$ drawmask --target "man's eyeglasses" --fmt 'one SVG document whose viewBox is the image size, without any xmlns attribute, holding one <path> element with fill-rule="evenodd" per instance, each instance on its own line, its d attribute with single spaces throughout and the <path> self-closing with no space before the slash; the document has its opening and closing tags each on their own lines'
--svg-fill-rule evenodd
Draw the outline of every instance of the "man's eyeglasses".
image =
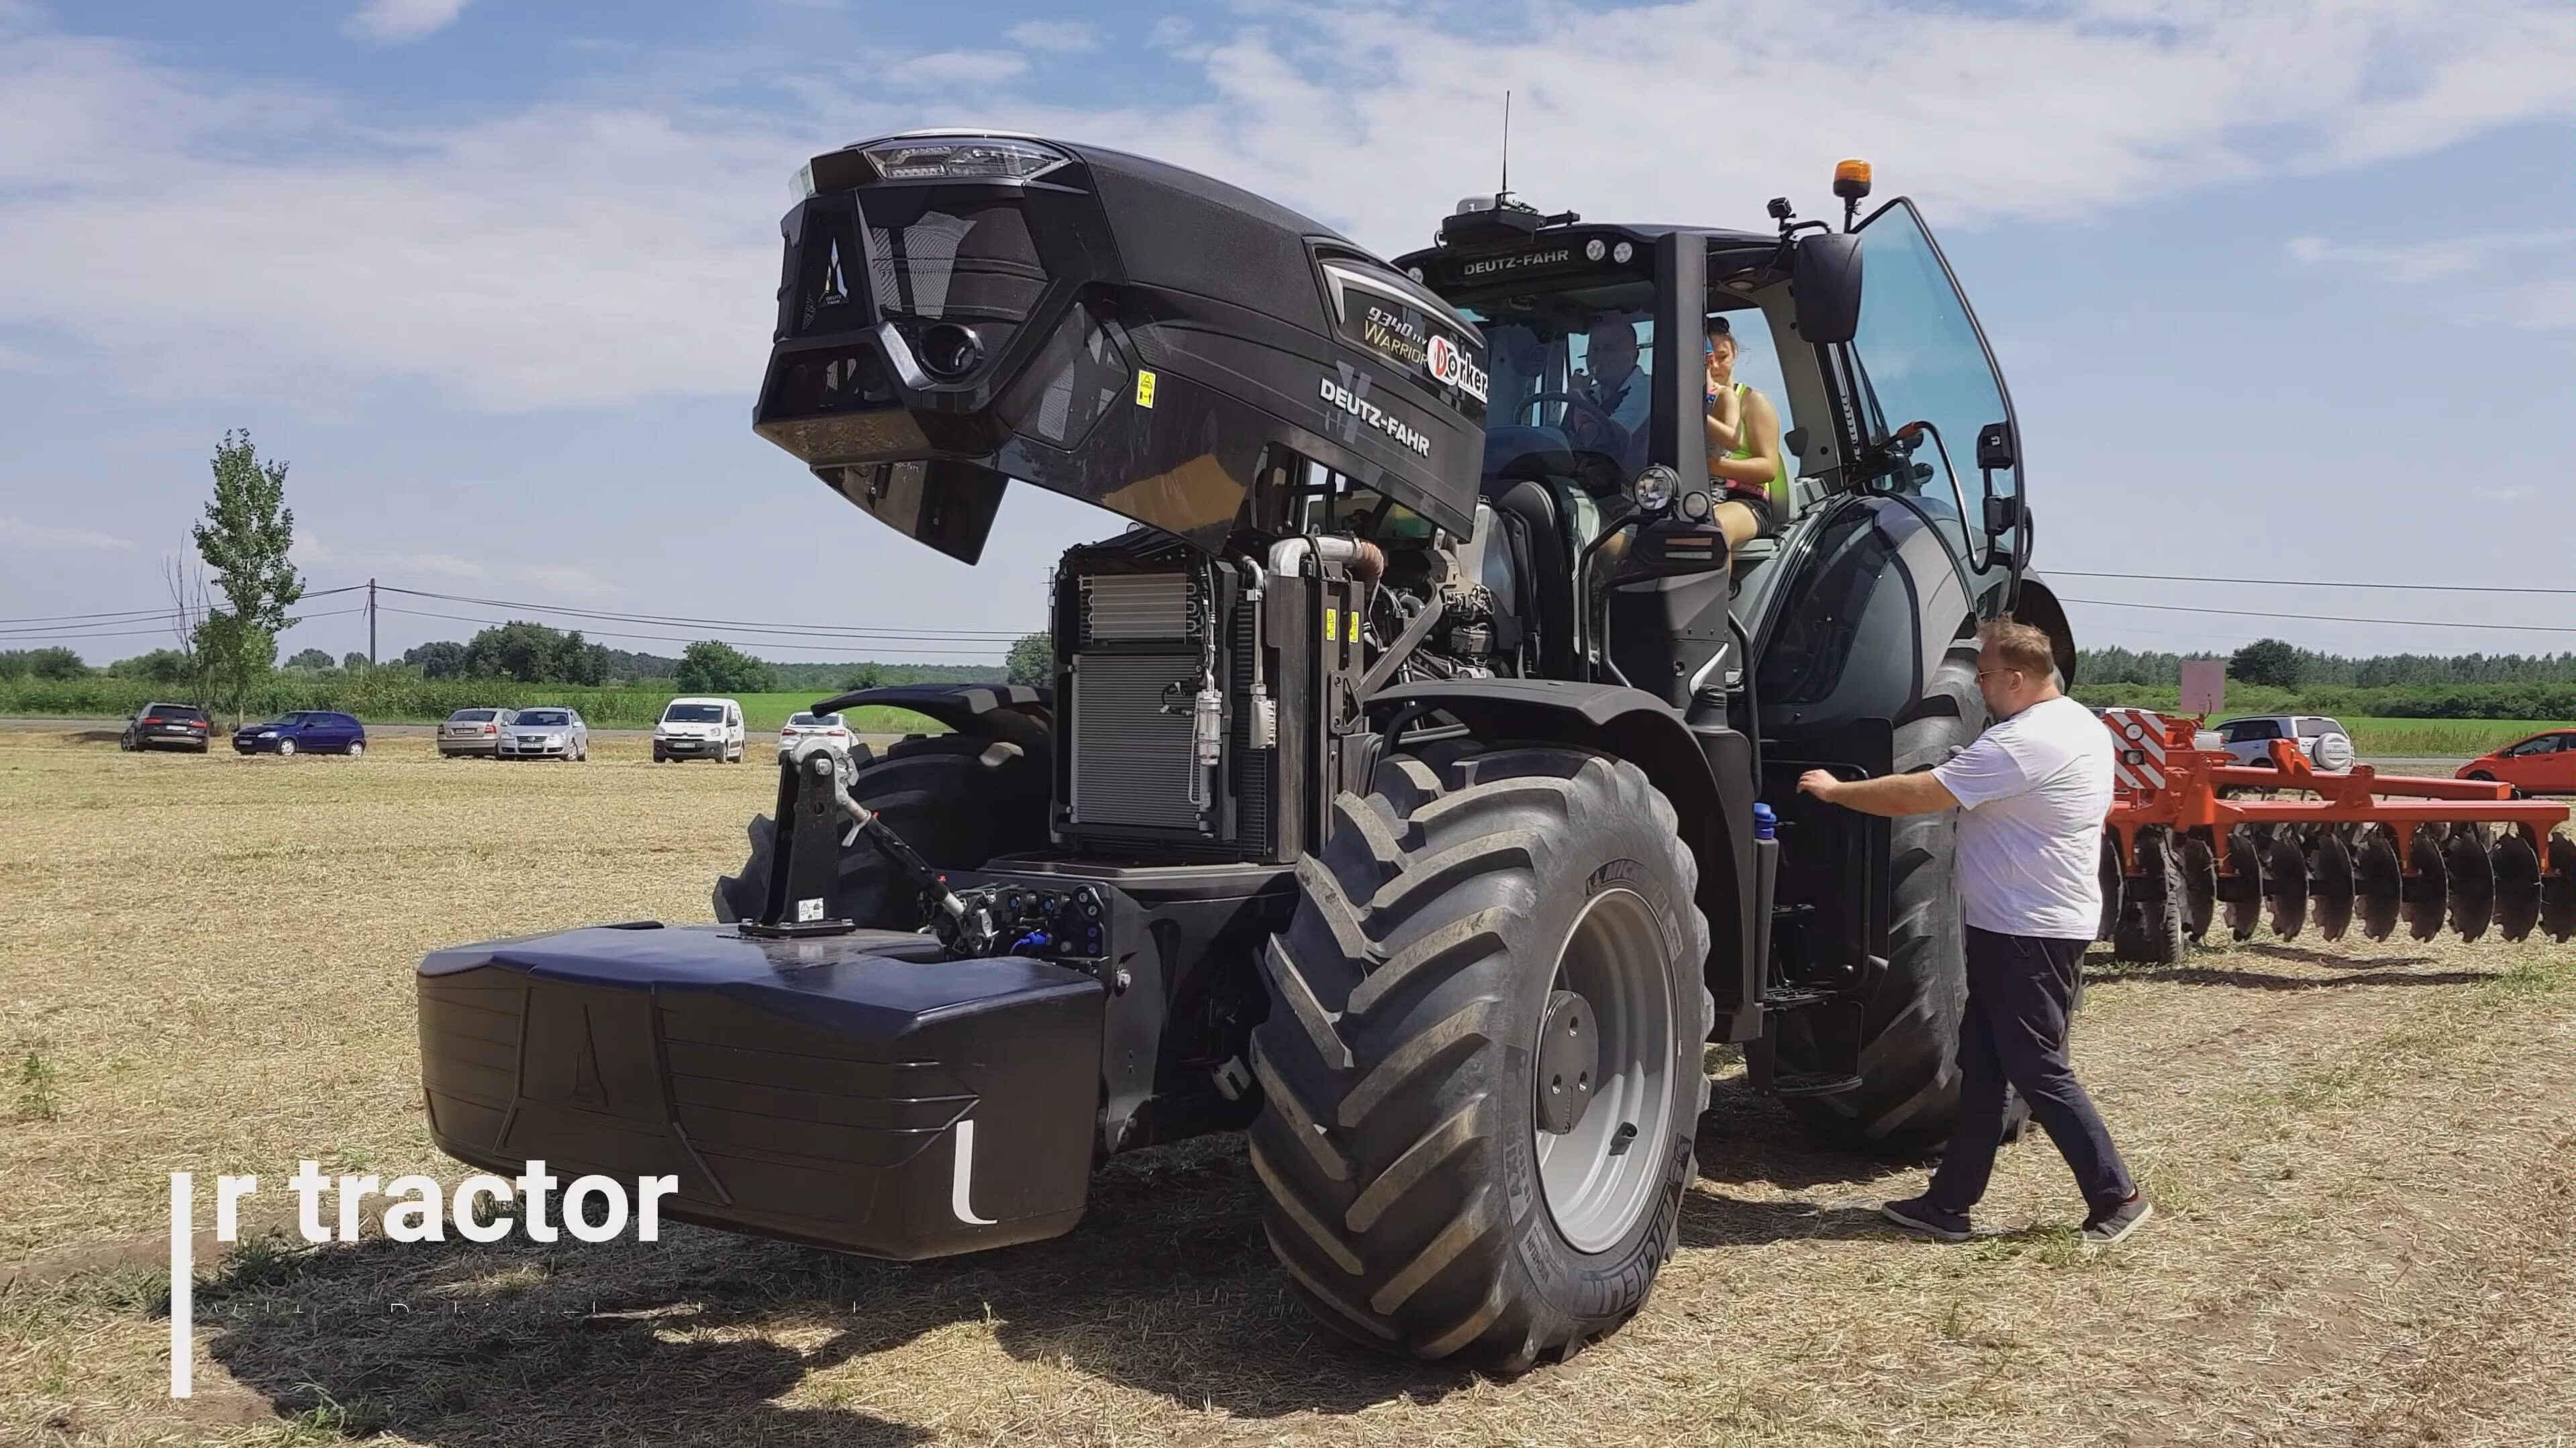
<svg viewBox="0 0 2576 1448">
<path fill-rule="evenodd" d="M 1975 679 L 1981 681 L 1990 676 L 2006 674 L 2018 674 L 2023 671 L 2016 669 L 1984 669 L 1976 672 Z"/>
</svg>

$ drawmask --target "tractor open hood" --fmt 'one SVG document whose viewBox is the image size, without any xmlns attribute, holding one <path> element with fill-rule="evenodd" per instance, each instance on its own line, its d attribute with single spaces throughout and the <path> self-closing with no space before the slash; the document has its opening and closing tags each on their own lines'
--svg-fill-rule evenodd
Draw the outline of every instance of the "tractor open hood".
<svg viewBox="0 0 2576 1448">
<path fill-rule="evenodd" d="M 1462 537 L 1471 529 L 1486 391 L 1482 340 L 1475 328 L 1418 283 L 1323 226 L 1228 185 L 1133 155 L 1023 136 L 939 132 L 866 142 L 816 157 L 798 177 L 805 198 L 784 218 L 785 256 L 773 349 L 754 414 L 755 431 L 805 461 L 826 484 L 888 525 L 969 563 L 977 559 L 1009 478 L 1086 500 L 1214 551 L 1240 525 L 1254 478 L 1298 455 L 1360 480 Z"/>
</svg>

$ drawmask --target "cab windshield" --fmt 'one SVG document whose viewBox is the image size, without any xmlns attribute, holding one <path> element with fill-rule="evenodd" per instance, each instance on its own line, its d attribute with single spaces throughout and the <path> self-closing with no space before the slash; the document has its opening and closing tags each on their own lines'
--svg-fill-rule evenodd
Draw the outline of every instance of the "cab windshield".
<svg viewBox="0 0 2576 1448">
<path fill-rule="evenodd" d="M 1596 497 L 1620 493 L 1646 460 L 1652 396 L 1654 288 L 1648 279 L 1622 278 L 1590 286 L 1483 299 L 1461 311 L 1480 326 L 1486 340 L 1490 390 L 1484 470 L 1489 477 L 1573 478 Z"/>
</svg>

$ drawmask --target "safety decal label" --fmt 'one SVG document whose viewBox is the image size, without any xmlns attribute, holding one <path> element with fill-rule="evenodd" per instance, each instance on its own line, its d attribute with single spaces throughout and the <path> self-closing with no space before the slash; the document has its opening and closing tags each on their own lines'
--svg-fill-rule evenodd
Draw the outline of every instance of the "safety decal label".
<svg viewBox="0 0 2576 1448">
<path fill-rule="evenodd" d="M 1153 371 L 1139 369 L 1136 380 L 1135 403 L 1142 408 L 1149 409 L 1153 407 L 1157 381 L 1157 376 Z"/>
</svg>

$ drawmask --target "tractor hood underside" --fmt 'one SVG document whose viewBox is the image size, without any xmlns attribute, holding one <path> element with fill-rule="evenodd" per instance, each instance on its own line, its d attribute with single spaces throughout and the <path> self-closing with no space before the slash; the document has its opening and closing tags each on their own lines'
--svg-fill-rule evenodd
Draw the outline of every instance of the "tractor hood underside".
<svg viewBox="0 0 2576 1448">
<path fill-rule="evenodd" d="M 1484 410 L 1483 342 L 1474 327 L 1417 283 L 1320 225 L 1225 184 L 1128 154 L 1025 138 L 930 134 L 866 143 L 814 158 L 809 196 L 784 218 L 785 256 L 773 350 L 754 414 L 755 431 L 805 461 L 826 484 L 887 525 L 968 563 L 978 558 L 1009 478 L 1090 502 L 1213 551 L 1250 518 L 1246 501 L 1263 469 L 1307 458 L 1367 483 L 1460 536 L 1471 530 Z"/>
</svg>

